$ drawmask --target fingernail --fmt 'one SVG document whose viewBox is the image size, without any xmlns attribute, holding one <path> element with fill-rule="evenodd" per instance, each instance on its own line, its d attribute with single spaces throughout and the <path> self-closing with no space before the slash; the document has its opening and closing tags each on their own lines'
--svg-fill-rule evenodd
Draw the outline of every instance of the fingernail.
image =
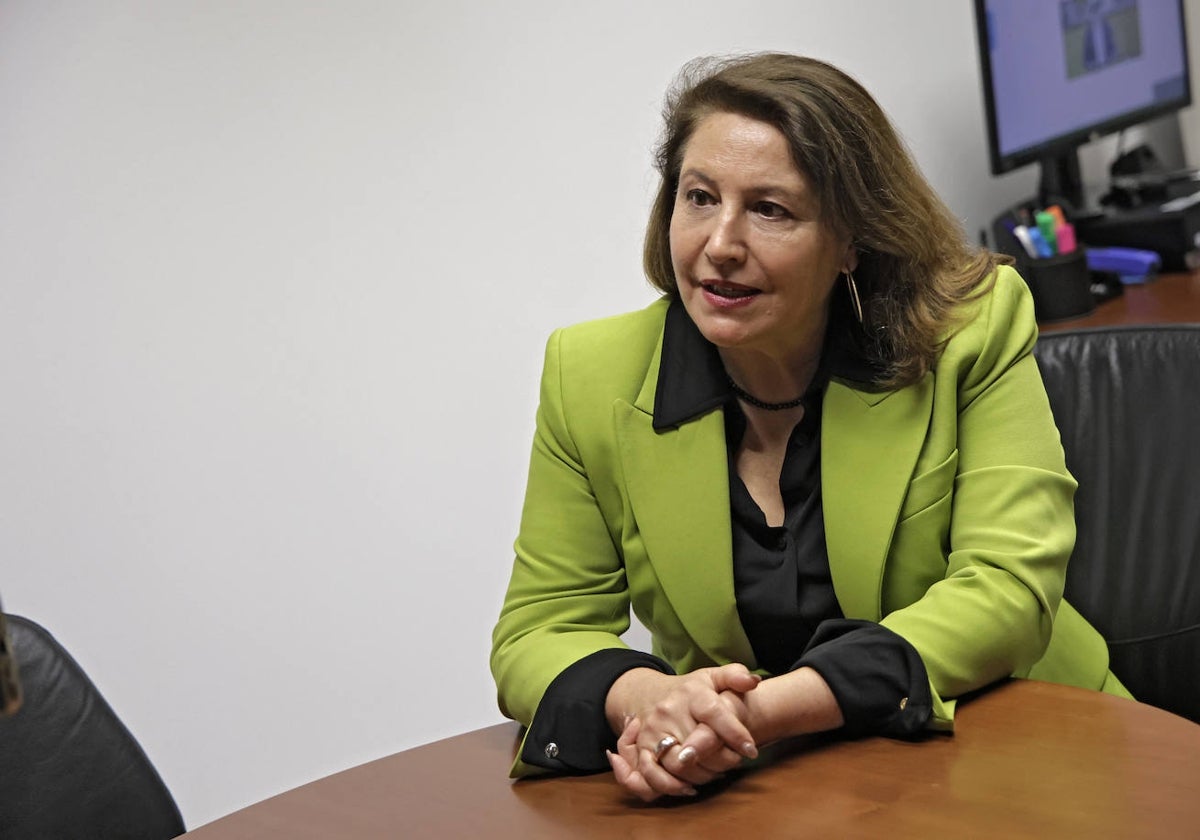
<svg viewBox="0 0 1200 840">
<path fill-rule="evenodd" d="M 623 726 L 627 727 L 632 720 L 634 719 L 634 715 L 631 713 L 626 713 L 623 718 Z"/>
<path fill-rule="evenodd" d="M 698 792 L 695 788 L 690 787 L 683 789 L 683 795 L 690 796 L 696 796 Z"/>
<path fill-rule="evenodd" d="M 748 758 L 752 759 L 758 757 L 758 751 L 754 743 L 748 741 L 743 744 L 741 750 L 742 754 Z"/>
<path fill-rule="evenodd" d="M 677 758 L 681 764 L 688 764 L 693 760 L 696 754 L 695 748 L 691 746 L 687 746 L 679 751 Z"/>
</svg>

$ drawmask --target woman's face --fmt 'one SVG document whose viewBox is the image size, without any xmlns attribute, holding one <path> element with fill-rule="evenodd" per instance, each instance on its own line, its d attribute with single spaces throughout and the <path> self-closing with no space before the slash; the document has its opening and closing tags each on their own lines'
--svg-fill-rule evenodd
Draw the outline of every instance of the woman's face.
<svg viewBox="0 0 1200 840">
<path fill-rule="evenodd" d="M 670 229 L 670 251 L 682 303 L 705 337 L 726 352 L 748 351 L 767 355 L 777 362 L 804 361 L 803 354 L 812 352 L 823 336 L 831 293 L 840 272 L 857 266 L 849 240 L 836 236 L 822 221 L 808 181 L 793 165 L 786 138 L 771 125 L 738 114 L 719 112 L 702 119 L 685 147 Z"/>
</svg>

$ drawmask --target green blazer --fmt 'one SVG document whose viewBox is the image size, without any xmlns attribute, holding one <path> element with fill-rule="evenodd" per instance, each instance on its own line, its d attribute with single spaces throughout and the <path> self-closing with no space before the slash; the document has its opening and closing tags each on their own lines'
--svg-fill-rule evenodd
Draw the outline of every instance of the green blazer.
<svg viewBox="0 0 1200 840">
<path fill-rule="evenodd" d="M 834 589 L 845 617 L 878 622 L 910 641 L 925 663 L 934 699 L 933 728 L 951 729 L 955 697 L 1011 674 L 1129 695 L 1109 672 L 1106 642 L 1060 597 L 1075 536 L 1072 499 L 1075 490 L 1032 351 L 1037 332 L 1029 290 L 1012 268 L 1000 268 L 991 291 L 970 304 L 965 325 L 952 337 L 934 370 L 914 385 L 892 391 L 871 391 L 847 382 L 831 381 L 823 400 L 821 447 L 822 493 L 828 553 Z M 653 636 L 653 652 L 680 672 L 737 661 L 757 667 L 735 604 L 724 414 L 720 407 L 669 431 L 654 431 L 652 417 L 667 302 L 659 301 L 642 311 L 559 330 L 548 341 L 527 490 L 512 577 L 493 639 L 492 664 L 502 712 L 528 726 L 547 687 L 567 666 L 600 649 L 625 646 L 619 637 L 629 626 L 629 605 Z M 535 771 L 517 762 L 514 775 Z"/>
</svg>

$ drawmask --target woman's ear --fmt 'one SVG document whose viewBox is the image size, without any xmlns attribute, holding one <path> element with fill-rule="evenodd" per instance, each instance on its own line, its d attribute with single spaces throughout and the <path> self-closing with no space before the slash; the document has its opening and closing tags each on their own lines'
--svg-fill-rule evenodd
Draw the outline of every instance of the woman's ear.
<svg viewBox="0 0 1200 840">
<path fill-rule="evenodd" d="M 841 271 L 843 274 L 850 273 L 857 269 L 858 263 L 858 251 L 852 243 L 847 246 Z"/>
</svg>

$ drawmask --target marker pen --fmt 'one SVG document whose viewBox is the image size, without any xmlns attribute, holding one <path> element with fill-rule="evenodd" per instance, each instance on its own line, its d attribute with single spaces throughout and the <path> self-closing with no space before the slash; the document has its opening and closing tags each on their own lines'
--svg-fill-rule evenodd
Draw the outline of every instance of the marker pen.
<svg viewBox="0 0 1200 840">
<path fill-rule="evenodd" d="M 1077 246 L 1074 228 L 1068 223 L 1064 222 L 1056 228 L 1056 238 L 1059 254 L 1066 254 L 1074 252 Z"/>
<path fill-rule="evenodd" d="M 1037 257 L 1044 258 L 1048 258 L 1054 256 L 1054 252 L 1038 228 L 1032 227 L 1027 229 L 1027 235 L 1032 242 L 1036 251 Z"/>
<path fill-rule="evenodd" d="M 1029 256 L 1035 259 L 1039 256 L 1038 250 L 1033 241 L 1030 235 L 1030 229 L 1023 225 L 1016 225 L 1012 230 L 1013 235 L 1015 236 Z"/>
<path fill-rule="evenodd" d="M 1057 251 L 1056 228 L 1059 222 L 1051 212 L 1043 210 L 1036 214 L 1036 220 L 1037 228 L 1050 250 L 1050 256 L 1053 256 Z"/>
</svg>

